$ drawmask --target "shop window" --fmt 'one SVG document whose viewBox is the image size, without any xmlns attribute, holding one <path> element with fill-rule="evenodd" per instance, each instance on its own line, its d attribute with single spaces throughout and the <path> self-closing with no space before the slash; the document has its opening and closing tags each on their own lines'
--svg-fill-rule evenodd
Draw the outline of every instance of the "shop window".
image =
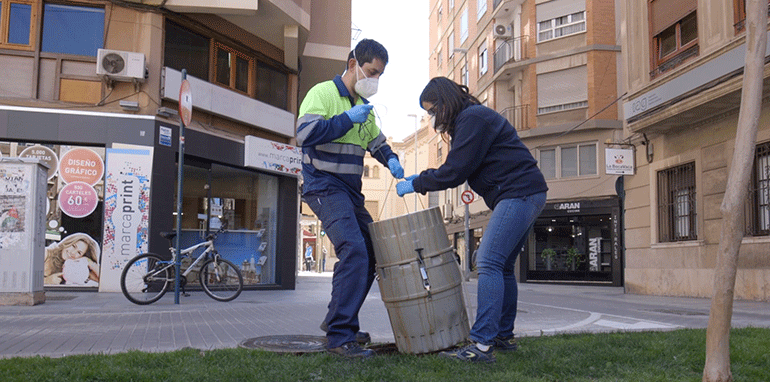
<svg viewBox="0 0 770 382">
<path fill-rule="evenodd" d="M 751 182 L 749 188 L 749 196 L 746 211 L 747 227 L 746 234 L 750 236 L 765 236 L 770 235 L 770 142 L 766 142 L 757 146 L 755 155 Z"/>
<path fill-rule="evenodd" d="M 678 66 L 689 59 L 699 54 L 697 17 L 696 7 L 697 0 L 651 0 L 649 4 L 651 23 L 652 44 L 653 57 L 651 77 L 654 77 Z"/>
<path fill-rule="evenodd" d="M 49 3 L 44 5 L 43 14 L 43 26 L 41 51 L 46 52 L 97 57 L 97 50 L 103 47 L 105 13 L 103 8 L 54 4 Z"/>
<path fill-rule="evenodd" d="M 551 19 L 538 22 L 538 42 L 542 42 L 583 32 L 586 30 L 585 12 L 583 11 Z"/>
<path fill-rule="evenodd" d="M 671 242 L 693 240 L 697 239 L 696 218 L 695 163 L 690 163 L 660 171 L 657 173 L 658 220 L 659 242 Z"/>
<path fill-rule="evenodd" d="M 216 230 L 224 226 L 228 230 L 217 237 L 216 246 L 219 253 L 240 268 L 246 285 L 263 284 L 272 284 L 276 282 L 276 255 L 278 207 L 278 177 L 224 165 L 195 162 L 185 159 L 184 169 L 181 246 L 186 247 L 200 242 L 206 235 L 207 230 Z M 188 276 L 188 284 L 195 285 L 197 277 Z"/>
<path fill-rule="evenodd" d="M 0 48 L 7 49 L 30 50 L 34 49 L 37 2 L 20 0 L 22 1 L 4 1 L 0 2 Z"/>
<path fill-rule="evenodd" d="M 740 33 L 745 31 L 746 9 L 746 0 L 734 0 L 734 7 L 735 23 L 734 25 L 736 34 Z M 769 7 L 768 12 L 770 16 L 770 9 Z"/>
<path fill-rule="evenodd" d="M 608 215 L 585 215 L 579 216 L 544 218 L 538 219 L 533 229 L 533 236 L 530 241 L 530 249 L 527 254 L 528 258 L 528 271 L 551 271 L 555 273 L 548 276 L 540 277 L 529 275 L 535 279 L 553 279 L 568 276 L 564 271 L 576 272 L 601 272 L 605 275 L 594 274 L 583 276 L 585 281 L 591 279 L 597 280 L 606 279 L 612 272 L 612 217 Z"/>
<path fill-rule="evenodd" d="M 209 72 L 210 39 L 187 30 L 170 21 L 166 21 L 164 59 L 165 65 L 172 68 L 180 71 L 185 68 L 188 74 L 200 79 L 208 80 Z"/>
<path fill-rule="evenodd" d="M 553 148 L 539 149 L 539 165 L 543 174 L 546 179 L 567 178 L 593 175 L 597 175 L 597 152 L 595 143 L 566 146 L 561 146 Z"/>
</svg>

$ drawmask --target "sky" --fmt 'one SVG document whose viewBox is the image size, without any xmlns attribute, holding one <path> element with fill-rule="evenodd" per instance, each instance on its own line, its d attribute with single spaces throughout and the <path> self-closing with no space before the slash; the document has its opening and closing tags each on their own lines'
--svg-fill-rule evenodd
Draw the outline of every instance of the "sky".
<svg viewBox="0 0 770 382">
<path fill-rule="evenodd" d="M 407 115 L 416 114 L 420 119 L 425 112 L 419 105 L 419 96 L 429 79 L 428 68 L 428 2 L 423 0 L 391 0 L 386 2 L 367 0 L 352 0 L 352 27 L 360 29 L 360 34 L 356 37 L 356 30 L 352 31 L 351 48 L 362 39 L 367 38 L 373 39 L 384 45 L 388 52 L 389 62 L 379 82 L 378 91 L 369 101 L 374 105 L 376 113 L 380 118 L 377 123 L 386 137 L 393 137 L 394 141 L 401 141 L 415 131 L 415 118 Z"/>
</svg>

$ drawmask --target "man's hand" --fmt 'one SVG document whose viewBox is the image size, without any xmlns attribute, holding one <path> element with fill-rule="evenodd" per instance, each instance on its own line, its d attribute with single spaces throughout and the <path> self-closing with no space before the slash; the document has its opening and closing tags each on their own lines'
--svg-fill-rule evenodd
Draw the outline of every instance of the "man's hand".
<svg viewBox="0 0 770 382">
<path fill-rule="evenodd" d="M 345 112 L 353 123 L 362 123 L 366 121 L 373 107 L 371 104 L 366 104 L 364 105 L 357 105 L 346 111 Z"/>
<path fill-rule="evenodd" d="M 390 158 L 387 163 L 390 171 L 394 178 L 399 179 L 403 178 L 404 174 L 404 171 L 397 158 L 395 157 Z"/>
<path fill-rule="evenodd" d="M 404 180 L 406 181 L 401 181 L 397 183 L 396 188 L 398 196 L 402 197 L 407 194 L 415 192 L 413 186 L 413 181 L 411 180 Z"/>
</svg>

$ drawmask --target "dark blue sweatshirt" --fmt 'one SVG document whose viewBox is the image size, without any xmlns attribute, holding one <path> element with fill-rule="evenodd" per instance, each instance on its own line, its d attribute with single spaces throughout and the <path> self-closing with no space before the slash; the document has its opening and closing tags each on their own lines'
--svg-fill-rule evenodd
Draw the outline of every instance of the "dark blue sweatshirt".
<svg viewBox="0 0 770 382">
<path fill-rule="evenodd" d="M 521 141 L 514 127 L 502 116 L 490 108 L 479 105 L 472 105 L 465 108 L 457 117 L 451 143 L 451 148 L 444 164 L 437 169 L 427 169 L 412 181 L 415 191 L 424 194 L 429 191 L 437 191 L 457 187 L 467 180 L 470 187 L 483 198 L 488 208 L 493 209 L 500 200 L 526 196 L 547 191 L 548 187 L 536 161 L 528 149 Z"/>
</svg>

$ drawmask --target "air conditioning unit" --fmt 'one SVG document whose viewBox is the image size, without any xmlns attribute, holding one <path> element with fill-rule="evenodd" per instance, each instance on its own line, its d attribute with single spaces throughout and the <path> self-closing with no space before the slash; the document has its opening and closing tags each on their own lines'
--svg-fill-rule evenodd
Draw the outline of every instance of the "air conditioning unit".
<svg viewBox="0 0 770 382">
<path fill-rule="evenodd" d="M 512 37 L 512 28 L 510 24 L 509 24 L 498 23 L 494 24 L 494 37 L 497 38 L 508 38 Z"/>
<path fill-rule="evenodd" d="M 142 82 L 145 80 L 146 67 L 145 66 L 145 55 L 141 53 L 113 50 L 98 49 L 96 71 L 98 75 L 106 76 L 112 80 L 121 81 L 132 81 L 136 80 Z"/>
<path fill-rule="evenodd" d="M 445 203 L 442 207 L 442 212 L 443 218 L 448 220 L 453 218 L 453 207 L 451 203 Z"/>
</svg>

